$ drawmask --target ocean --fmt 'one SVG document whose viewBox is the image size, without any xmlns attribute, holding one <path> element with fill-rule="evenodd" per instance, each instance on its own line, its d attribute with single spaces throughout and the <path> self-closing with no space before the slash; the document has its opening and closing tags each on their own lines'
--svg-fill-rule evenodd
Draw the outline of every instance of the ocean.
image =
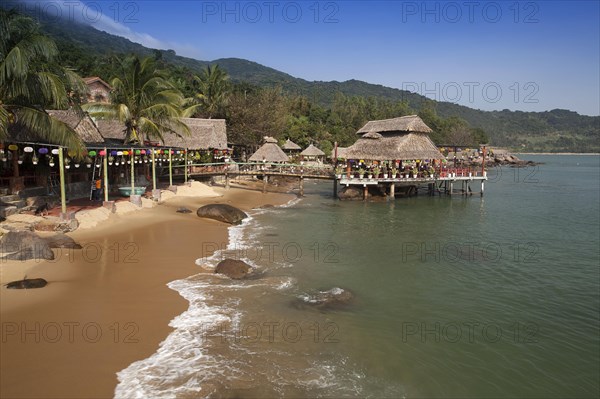
<svg viewBox="0 0 600 399">
<path fill-rule="evenodd" d="M 600 393 L 600 157 L 571 155 L 525 155 L 521 158 L 543 163 L 525 168 L 496 167 L 489 170 L 484 196 L 416 197 L 376 203 L 344 202 L 333 199 L 330 182 L 306 182 L 304 198 L 295 200 L 284 206 L 256 211 L 242 225 L 230 228 L 230 244 L 210 258 L 202 258 L 199 250 L 198 268 L 210 272 L 222 258 L 241 258 L 264 273 L 258 279 L 237 281 L 207 272 L 168 284 L 190 302 L 189 309 L 170 323 L 174 329 L 155 354 L 119 372 L 116 398 L 174 397 L 249 397 L 496 398 L 511 397 L 534 398 L 598 397 Z M 337 306 L 315 306 L 321 296 L 341 293 L 352 295 L 350 300 Z"/>
</svg>

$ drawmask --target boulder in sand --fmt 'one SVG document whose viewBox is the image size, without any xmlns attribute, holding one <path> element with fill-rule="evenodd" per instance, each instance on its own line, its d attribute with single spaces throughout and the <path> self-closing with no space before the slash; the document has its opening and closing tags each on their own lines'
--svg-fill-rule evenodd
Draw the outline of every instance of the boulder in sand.
<svg viewBox="0 0 600 399">
<path fill-rule="evenodd" d="M 216 220 L 235 225 L 241 224 L 243 219 L 247 218 L 247 214 L 239 209 L 227 204 L 210 204 L 202 207 L 197 210 L 197 216 L 205 218 L 215 219 Z"/>
<path fill-rule="evenodd" d="M 26 279 L 15 281 L 10 282 L 6 284 L 6 288 L 11 289 L 24 289 L 41 288 L 47 286 L 47 280 L 40 278 L 34 279 Z"/>
<path fill-rule="evenodd" d="M 10 231 L 6 234 L 4 234 L 0 240 L 0 251 L 5 253 L 12 252 L 1 259 L 10 260 L 21 260 L 19 261 L 34 259 L 53 260 L 55 257 L 53 252 L 47 242 L 42 238 L 30 231 Z"/>
</svg>

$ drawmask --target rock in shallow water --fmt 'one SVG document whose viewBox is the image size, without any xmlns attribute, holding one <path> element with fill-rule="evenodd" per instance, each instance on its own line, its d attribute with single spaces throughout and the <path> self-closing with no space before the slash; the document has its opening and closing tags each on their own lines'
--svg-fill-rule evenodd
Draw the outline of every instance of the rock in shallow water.
<svg viewBox="0 0 600 399">
<path fill-rule="evenodd" d="M 247 214 L 239 209 L 227 204 L 210 204 L 202 207 L 197 210 L 197 216 L 207 218 L 213 219 L 227 223 L 237 225 L 241 223 L 243 219 L 247 218 Z"/>
<path fill-rule="evenodd" d="M 219 274 L 223 274 L 233 279 L 243 279 L 252 278 L 256 276 L 255 269 L 249 265 L 242 261 L 234 259 L 227 258 L 220 262 L 215 269 L 215 273 Z"/>
<path fill-rule="evenodd" d="M 296 299 L 292 303 L 293 306 L 299 309 L 314 308 L 322 311 L 339 309 L 348 307 L 354 301 L 354 295 L 351 291 L 337 287 L 331 289 L 326 291 L 320 291 L 312 295 L 306 294 Z"/>
</svg>

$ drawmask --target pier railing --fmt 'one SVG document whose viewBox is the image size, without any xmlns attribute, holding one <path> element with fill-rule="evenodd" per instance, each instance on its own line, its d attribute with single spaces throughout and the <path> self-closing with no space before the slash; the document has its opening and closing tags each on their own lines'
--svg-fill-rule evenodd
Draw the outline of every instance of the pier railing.
<svg viewBox="0 0 600 399">
<path fill-rule="evenodd" d="M 334 179 L 333 168 L 329 165 L 325 164 L 321 165 L 309 164 L 286 164 L 262 162 L 247 162 L 243 163 L 231 162 L 222 162 L 218 163 L 193 163 L 187 165 L 187 172 L 188 176 L 204 176 L 229 175 L 258 175 L 285 176 L 326 179 Z M 175 169 L 182 169 L 186 167 L 185 163 L 178 165 L 171 165 Z"/>
</svg>

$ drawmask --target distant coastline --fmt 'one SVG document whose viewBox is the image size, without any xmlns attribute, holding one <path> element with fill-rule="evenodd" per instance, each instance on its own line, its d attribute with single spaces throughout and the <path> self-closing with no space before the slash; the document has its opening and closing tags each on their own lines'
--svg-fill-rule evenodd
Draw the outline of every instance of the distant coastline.
<svg viewBox="0 0 600 399">
<path fill-rule="evenodd" d="M 552 152 L 515 152 L 512 154 L 527 155 L 571 155 L 592 156 L 596 156 L 600 155 L 600 153 L 581 153 L 561 152 L 554 153 Z"/>
</svg>

